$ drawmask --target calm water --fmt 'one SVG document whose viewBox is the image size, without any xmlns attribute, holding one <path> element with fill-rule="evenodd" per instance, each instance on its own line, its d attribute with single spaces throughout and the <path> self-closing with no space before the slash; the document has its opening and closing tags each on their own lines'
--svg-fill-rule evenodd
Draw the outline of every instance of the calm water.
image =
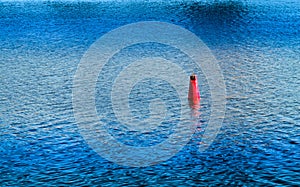
<svg viewBox="0 0 300 187">
<path fill-rule="evenodd" d="M 0 186 L 42 186 L 133 185 L 157 185 L 168 186 L 187 185 L 212 186 L 221 185 L 244 186 L 300 186 L 300 24 L 300 2 L 296 0 L 248 1 L 224 1 L 217 3 L 210 1 L 197 3 L 191 1 L 151 2 L 66 2 L 62 1 L 26 2 L 0 2 L 0 143 Z M 226 116 L 220 132 L 212 145 L 204 152 L 198 152 L 198 147 L 210 113 L 210 100 L 209 89 L 203 76 L 199 74 L 202 99 L 199 121 L 200 126 L 190 142 L 173 158 L 153 166 L 138 168 L 121 166 L 102 158 L 88 146 L 80 134 L 73 115 L 72 96 L 72 81 L 81 58 L 90 45 L 107 32 L 125 24 L 148 20 L 163 21 L 179 25 L 193 32 L 205 42 L 218 60 L 224 76 L 227 92 Z M 147 145 L 162 141 L 170 132 L 168 128 L 163 132 L 153 132 L 150 137 L 138 137 L 133 134 L 126 134 L 121 127 L 118 132 L 111 129 L 111 133 L 123 133 L 125 143 L 131 145 Z M 130 105 L 139 117 L 147 115 L 148 111 L 135 96 L 143 86 L 138 84 L 132 91 L 130 98 Z M 100 90 L 109 90 L 108 85 L 98 83 L 96 104 L 99 112 L 110 105 L 110 100 L 101 99 Z M 167 83 L 148 80 L 146 91 Z M 174 89 L 169 95 L 163 96 L 162 100 L 177 102 Z M 108 126 L 119 124 L 108 114 L 104 119 Z M 112 67 L 107 69 L 112 73 L 119 68 L 112 63 Z M 178 118 L 178 111 L 173 107 L 173 118 Z M 150 92 L 149 97 L 155 97 L 155 92 Z M 152 49 L 161 47 L 152 45 Z M 172 57 L 172 51 L 166 55 Z M 145 98 L 145 106 L 149 104 Z"/>
</svg>

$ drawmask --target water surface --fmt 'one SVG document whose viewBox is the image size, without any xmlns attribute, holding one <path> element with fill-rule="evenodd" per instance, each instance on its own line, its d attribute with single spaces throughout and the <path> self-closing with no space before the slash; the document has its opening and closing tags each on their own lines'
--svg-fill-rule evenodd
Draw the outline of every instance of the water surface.
<svg viewBox="0 0 300 187">
<path fill-rule="evenodd" d="M 166 186 L 189 185 L 210 186 L 223 185 L 246 186 L 292 186 L 300 185 L 300 71 L 300 4 L 297 0 L 247 1 L 224 1 L 217 2 L 172 1 L 168 2 L 154 1 L 145 2 L 117 1 L 102 2 L 68 1 L 22 1 L 18 2 L 0 1 L 0 8 L 0 143 L 0 186 L 43 186 L 130 185 L 161 185 Z M 74 74 L 82 56 L 92 43 L 104 34 L 123 25 L 138 21 L 163 21 L 179 25 L 193 32 L 205 42 L 218 60 L 224 76 L 227 94 L 226 116 L 220 132 L 212 145 L 204 152 L 199 152 L 198 147 L 210 115 L 210 100 L 209 87 L 200 70 L 200 85 L 202 98 L 199 121 L 200 125 L 190 142 L 173 158 L 153 166 L 138 168 L 121 166 L 102 158 L 90 148 L 81 135 L 73 115 L 72 96 L 72 83 Z M 166 124 L 165 131 L 155 131 L 147 137 L 126 132 L 113 116 L 107 115 L 105 119 L 108 129 L 128 145 L 151 145 L 164 140 L 170 132 L 171 123 Z M 147 99 L 157 96 L 161 85 L 168 84 L 160 81 L 145 80 L 149 94 L 142 103 L 135 95 L 145 88 L 141 83 L 134 88 L 130 97 L 130 105 L 139 119 L 149 114 Z M 96 103 L 98 112 L 110 104 L 110 100 L 102 99 L 101 91 L 110 89 L 108 84 L 103 86 L 99 77 Z M 170 95 L 161 96 L 163 100 L 171 101 L 167 107 L 173 110 L 169 120 L 178 119 L 178 110 L 171 104 L 178 102 L 174 89 Z M 119 65 L 112 62 L 111 67 L 106 67 L 112 78 Z M 153 44 L 144 48 L 163 50 L 161 46 Z M 173 55 L 172 50 L 164 54 L 172 60 Z M 120 125 L 118 131 L 109 127 Z M 183 55 L 177 58 L 188 61 Z M 192 71 L 192 67 L 186 67 L 188 71 Z"/>
</svg>

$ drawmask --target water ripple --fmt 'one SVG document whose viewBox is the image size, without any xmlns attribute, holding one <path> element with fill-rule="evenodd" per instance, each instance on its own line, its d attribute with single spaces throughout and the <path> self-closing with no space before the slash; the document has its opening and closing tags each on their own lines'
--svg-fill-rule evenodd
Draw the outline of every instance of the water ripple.
<svg viewBox="0 0 300 187">
<path fill-rule="evenodd" d="M 251 2 L 241 1 L 173 1 L 125 2 L 45 1 L 0 2 L 0 128 L 0 186 L 122 186 L 127 185 L 134 186 L 149 185 L 172 186 L 299 186 L 300 151 L 300 61 L 299 57 L 300 49 L 300 4 L 295 0 L 274 0 L 265 2 L 256 0 Z M 91 44 L 105 33 L 125 24 L 146 20 L 164 21 L 179 25 L 192 31 L 208 45 L 218 60 L 223 72 L 227 91 L 226 117 L 221 130 L 211 147 L 205 152 L 199 152 L 198 149 L 210 115 L 210 95 L 205 76 L 201 74 L 199 83 L 202 97 L 199 120 L 195 127 L 196 131 L 191 140 L 175 157 L 156 165 L 142 168 L 123 167 L 102 158 L 88 146 L 80 134 L 73 115 L 72 96 L 72 80 L 81 57 Z M 174 114 L 169 116 L 170 121 L 154 131 L 143 134 L 128 130 L 117 121 L 108 107 L 107 95 L 96 98 L 97 110 L 106 109 L 101 122 L 105 124 L 113 135 L 129 145 L 153 145 L 162 141 L 172 133 L 172 124 L 176 124 L 179 117 L 176 112 L 174 91 L 162 98 L 171 101 Z M 142 45 L 142 49 L 151 48 L 163 53 L 167 59 L 175 61 L 180 65 L 188 67 L 191 62 L 184 54 L 178 55 L 177 50 L 165 50 L 162 45 Z M 130 104 L 138 119 L 148 115 L 147 107 L 141 109 L 144 98 L 136 98 L 142 86 L 138 84 L 132 92 Z M 112 61 L 112 65 L 104 70 L 111 76 L 122 68 L 117 60 Z M 101 84 L 101 76 L 99 80 L 98 94 L 109 90 L 110 82 Z M 143 54 L 140 46 L 133 46 L 131 50 L 135 49 L 138 55 Z M 122 54 L 114 58 L 135 59 L 139 57 L 124 56 Z M 144 91 L 152 93 L 153 88 L 147 87 Z M 160 88 L 162 82 L 155 87 Z"/>
</svg>

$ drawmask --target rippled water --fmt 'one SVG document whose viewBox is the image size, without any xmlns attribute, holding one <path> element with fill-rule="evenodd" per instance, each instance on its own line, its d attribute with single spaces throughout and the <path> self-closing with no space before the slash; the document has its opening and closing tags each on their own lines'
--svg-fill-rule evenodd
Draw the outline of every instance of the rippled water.
<svg viewBox="0 0 300 187">
<path fill-rule="evenodd" d="M 43 186 L 132 185 L 162 185 L 166 186 L 189 185 L 209 186 L 222 185 L 245 186 L 295 186 L 300 185 L 300 40 L 300 3 L 296 0 L 274 0 L 265 2 L 258 1 L 214 1 L 198 2 L 186 1 L 154 2 L 132 2 L 128 1 L 90 2 L 50 1 L 36 2 L 22 1 L 18 2 L 0 1 L 0 8 L 0 143 L 0 186 Z M 81 135 L 73 115 L 72 96 L 72 81 L 81 58 L 90 45 L 107 32 L 125 24 L 148 20 L 168 22 L 179 25 L 193 32 L 205 42 L 218 60 L 224 76 L 227 94 L 226 116 L 220 132 L 212 145 L 204 152 L 198 151 L 198 146 L 201 142 L 201 135 L 205 129 L 210 113 L 210 93 L 204 76 L 200 73 L 200 85 L 202 98 L 199 121 L 200 125 L 189 143 L 177 154 L 167 161 L 148 167 L 136 168 L 121 166 L 104 159 L 91 149 Z M 110 132 L 129 145 L 151 145 L 161 141 L 169 135 L 172 123 L 165 124 L 165 131 L 155 131 L 148 136 L 137 137 L 134 133 L 126 134 L 113 117 L 108 114 L 103 120 Z M 156 96 L 163 82 L 145 79 L 146 87 L 139 83 L 132 91 L 129 103 L 137 117 L 147 116 L 149 112 L 146 100 Z M 99 77 L 96 104 L 98 112 L 110 104 L 109 100 L 101 99 L 100 91 L 109 91 L 109 85 L 102 85 Z M 161 100 L 172 101 L 166 107 L 173 110 L 168 119 L 178 119 L 178 110 L 171 104 L 177 102 L 175 90 L 162 96 Z M 114 71 L 121 71 L 112 62 L 112 68 L 107 67 L 110 77 L 114 76 Z M 136 97 L 141 91 L 148 93 L 144 103 Z M 160 46 L 150 45 L 149 49 L 160 49 Z M 172 51 L 166 56 L 172 58 Z M 187 71 L 194 71 L 187 66 Z M 119 125 L 119 129 L 112 128 Z"/>
</svg>

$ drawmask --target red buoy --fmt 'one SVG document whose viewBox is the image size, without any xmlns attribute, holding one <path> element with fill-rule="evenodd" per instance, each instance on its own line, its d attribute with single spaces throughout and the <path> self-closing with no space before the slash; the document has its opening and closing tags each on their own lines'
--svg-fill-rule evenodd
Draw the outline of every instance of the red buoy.
<svg viewBox="0 0 300 187">
<path fill-rule="evenodd" d="M 190 101 L 191 102 L 195 103 L 195 104 L 200 102 L 200 93 L 198 87 L 197 76 L 194 74 L 193 73 L 190 77 L 190 81 L 189 88 L 188 98 Z"/>
</svg>

